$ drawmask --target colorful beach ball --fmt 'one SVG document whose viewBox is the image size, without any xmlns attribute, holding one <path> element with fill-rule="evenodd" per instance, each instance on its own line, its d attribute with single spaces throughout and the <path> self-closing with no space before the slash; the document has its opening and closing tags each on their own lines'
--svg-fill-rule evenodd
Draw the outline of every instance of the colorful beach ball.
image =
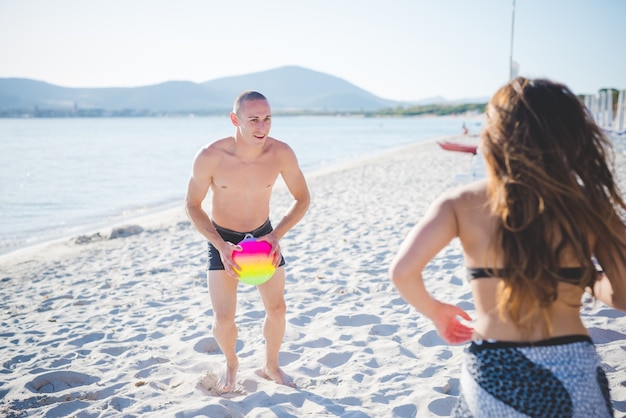
<svg viewBox="0 0 626 418">
<path fill-rule="evenodd" d="M 270 244 L 264 241 L 258 241 L 254 236 L 243 240 L 238 245 L 242 247 L 242 251 L 233 251 L 232 257 L 242 270 L 236 272 L 239 274 L 239 280 L 244 283 L 252 285 L 258 285 L 266 282 L 272 277 L 276 269 L 273 264 L 273 258 L 270 254 L 272 248 Z"/>
</svg>

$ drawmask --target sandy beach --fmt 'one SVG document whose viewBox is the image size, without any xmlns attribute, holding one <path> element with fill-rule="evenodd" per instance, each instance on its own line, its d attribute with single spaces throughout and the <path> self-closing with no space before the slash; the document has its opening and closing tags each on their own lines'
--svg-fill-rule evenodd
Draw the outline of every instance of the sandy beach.
<svg viewBox="0 0 626 418">
<path fill-rule="evenodd" d="M 264 343 L 261 331 L 264 312 L 256 287 L 241 284 L 237 310 L 239 371 L 237 389 L 223 396 L 213 389 L 224 360 L 211 333 L 212 309 L 206 286 L 206 243 L 187 220 L 182 207 L 118 226 L 0 256 L 1 334 L 0 415 L 10 417 L 282 417 L 447 417 L 458 397 L 460 369 L 465 346 L 448 346 L 437 335 L 432 324 L 405 303 L 390 282 L 387 269 L 403 238 L 440 191 L 471 178 L 472 154 L 441 150 L 434 141 L 414 145 L 342 167 L 306 175 L 312 194 L 312 206 L 303 220 L 280 242 L 287 262 L 287 328 L 280 356 L 281 368 L 296 380 L 297 388 L 278 385 L 255 374 L 263 362 Z M 609 308 L 600 302 L 584 301 L 583 318 L 600 353 L 609 381 L 616 417 L 626 417 L 626 314 Z M 459 247 L 456 240 L 438 255 L 424 272 L 428 288 L 439 298 L 463 307 L 471 316 L 474 310 Z M 276 224 L 291 201 L 286 190 L 278 185 L 274 194 L 271 220 Z M 619 154 L 618 168 L 626 170 L 626 156 Z M 626 191 L 625 172 L 618 173 Z"/>
</svg>

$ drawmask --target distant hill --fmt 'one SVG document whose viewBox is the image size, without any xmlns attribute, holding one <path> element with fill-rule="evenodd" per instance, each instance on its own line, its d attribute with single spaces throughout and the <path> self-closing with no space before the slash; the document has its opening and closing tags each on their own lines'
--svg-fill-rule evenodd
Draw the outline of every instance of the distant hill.
<svg viewBox="0 0 626 418">
<path fill-rule="evenodd" d="M 295 66 L 287 66 L 271 70 L 245 75 L 221 78 L 203 83 L 206 87 L 224 92 L 231 102 L 238 93 L 244 90 L 257 90 L 267 96 L 273 108 L 287 111 L 291 110 L 328 111 L 336 110 L 345 111 L 373 111 L 389 107 L 397 106 L 399 102 L 382 99 L 340 78 L 322 73 Z"/>
<path fill-rule="evenodd" d="M 0 78 L 0 110 L 5 116 L 13 111 L 28 112 L 48 112 L 52 115 L 57 113 L 78 112 L 85 115 L 114 112 L 118 114 L 143 112 L 150 113 L 216 113 L 229 111 L 236 95 L 242 91 L 251 89 L 259 91 L 268 97 L 274 111 L 373 111 L 398 106 L 402 103 L 380 98 L 340 78 L 296 66 L 287 66 L 271 70 L 237 76 L 221 78 L 201 83 L 182 81 L 171 81 L 154 85 L 129 88 L 68 88 L 30 79 L 14 78 Z"/>
</svg>

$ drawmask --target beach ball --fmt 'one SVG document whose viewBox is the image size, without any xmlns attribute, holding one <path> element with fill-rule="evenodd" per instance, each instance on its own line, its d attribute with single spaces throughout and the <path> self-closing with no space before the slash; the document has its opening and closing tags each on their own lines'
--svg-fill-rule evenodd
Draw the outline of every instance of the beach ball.
<svg viewBox="0 0 626 418">
<path fill-rule="evenodd" d="M 232 258 L 239 266 L 241 270 L 237 271 L 241 282 L 252 285 L 258 285 L 266 282 L 272 277 L 276 269 L 273 264 L 273 258 L 270 254 L 272 248 L 270 244 L 264 241 L 259 241 L 253 237 L 245 238 L 245 239 L 238 244 L 243 249 L 240 251 L 233 251 Z"/>
</svg>

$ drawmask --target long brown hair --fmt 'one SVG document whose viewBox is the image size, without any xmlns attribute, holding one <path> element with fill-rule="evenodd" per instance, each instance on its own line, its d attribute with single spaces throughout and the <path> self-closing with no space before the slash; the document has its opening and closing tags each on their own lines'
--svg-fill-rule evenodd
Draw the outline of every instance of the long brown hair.
<svg viewBox="0 0 626 418">
<path fill-rule="evenodd" d="M 544 333 L 551 334 L 549 310 L 557 296 L 558 270 L 563 250 L 568 247 L 585 271 L 580 286 L 592 285 L 596 273 L 590 237 L 599 237 L 624 252 L 624 228 L 615 231 L 616 219 L 626 207 L 614 177 L 614 156 L 611 144 L 578 98 L 564 85 L 545 80 L 530 80 L 517 77 L 497 91 L 488 104 L 486 124 L 481 136 L 481 146 L 488 168 L 488 191 L 492 212 L 500 219 L 494 251 L 508 273 L 500 284 L 499 305 L 500 313 L 507 315 L 524 335 L 529 335 L 539 319 L 543 325 Z"/>
</svg>

